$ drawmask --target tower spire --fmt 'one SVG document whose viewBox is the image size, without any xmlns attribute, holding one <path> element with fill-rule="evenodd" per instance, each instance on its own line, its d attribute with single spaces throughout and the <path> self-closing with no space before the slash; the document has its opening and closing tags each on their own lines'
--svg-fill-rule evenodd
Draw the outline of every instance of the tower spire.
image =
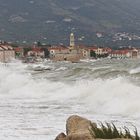
<svg viewBox="0 0 140 140">
<path fill-rule="evenodd" d="M 73 50 L 75 46 L 75 40 L 74 33 L 71 33 L 70 36 L 70 46 Z"/>
</svg>

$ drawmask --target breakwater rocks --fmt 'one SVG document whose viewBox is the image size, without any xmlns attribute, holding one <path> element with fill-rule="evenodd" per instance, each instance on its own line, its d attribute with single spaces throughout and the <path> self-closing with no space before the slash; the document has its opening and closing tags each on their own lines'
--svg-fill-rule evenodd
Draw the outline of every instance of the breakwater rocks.
<svg viewBox="0 0 140 140">
<path fill-rule="evenodd" d="M 79 116 L 73 115 L 75 116 L 72 116 L 67 119 L 66 126 L 66 134 L 62 133 L 61 133 L 54 139 L 57 140 L 96 140 L 96 138 L 94 136 L 94 132 L 92 130 L 93 126 L 94 128 L 98 128 L 97 127 L 96 123 L 93 123 L 89 120 L 85 118 Z M 114 138 L 114 140 L 129 140 L 126 138 Z M 97 140 L 102 140 L 102 138 L 98 138 Z"/>
</svg>

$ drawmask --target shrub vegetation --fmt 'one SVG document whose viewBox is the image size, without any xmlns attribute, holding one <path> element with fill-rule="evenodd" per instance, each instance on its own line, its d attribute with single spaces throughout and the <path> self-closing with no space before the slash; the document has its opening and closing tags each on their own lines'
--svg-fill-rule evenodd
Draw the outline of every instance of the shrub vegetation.
<svg viewBox="0 0 140 140">
<path fill-rule="evenodd" d="M 91 129 L 90 131 L 93 137 L 93 138 L 108 139 L 124 138 L 135 140 L 140 140 L 140 138 L 137 131 L 136 126 L 135 128 L 133 136 L 130 131 L 127 127 L 122 128 L 124 129 L 119 129 L 112 123 L 113 124 L 108 123 L 102 124 L 104 123 L 100 123 L 100 127 L 99 128 L 96 126 L 92 124 L 91 125 Z"/>
</svg>

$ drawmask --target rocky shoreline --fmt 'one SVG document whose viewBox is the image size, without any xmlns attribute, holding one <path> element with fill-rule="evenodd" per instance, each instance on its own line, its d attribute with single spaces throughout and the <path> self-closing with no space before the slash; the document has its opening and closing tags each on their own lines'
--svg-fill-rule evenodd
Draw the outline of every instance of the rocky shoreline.
<svg viewBox="0 0 140 140">
<path fill-rule="evenodd" d="M 120 138 L 119 137 L 109 138 L 97 138 L 92 130 L 93 126 L 95 128 L 97 128 L 97 124 L 92 122 L 89 120 L 85 118 L 75 115 L 71 116 L 67 119 L 66 124 L 66 135 L 65 133 L 61 133 L 54 139 L 57 140 L 100 140 L 104 139 L 108 140 L 106 139 L 121 140 L 131 140 L 129 139 L 135 140 L 139 140 L 139 138 L 137 134 L 134 136 L 132 136 L 129 132 L 129 130 L 124 133 L 126 134 L 122 134 Z M 104 133 L 107 129 L 105 128 L 106 130 L 105 131 L 103 130 L 104 128 L 100 128 L 100 131 Z M 118 133 L 117 129 L 116 129 L 115 125 L 114 127 L 116 130 L 111 132 L 114 132 Z M 111 129 L 110 125 L 109 127 L 110 131 Z M 112 135 L 117 135 L 115 134 L 114 134 Z"/>
</svg>

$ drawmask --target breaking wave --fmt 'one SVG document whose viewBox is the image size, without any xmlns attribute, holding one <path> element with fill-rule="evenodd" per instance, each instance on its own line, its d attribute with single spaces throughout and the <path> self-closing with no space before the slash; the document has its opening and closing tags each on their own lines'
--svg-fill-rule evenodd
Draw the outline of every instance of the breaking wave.
<svg viewBox="0 0 140 140">
<path fill-rule="evenodd" d="M 100 77 L 90 80 L 92 79 L 79 79 L 75 81 L 71 82 L 59 81 L 52 81 L 46 78 L 42 77 L 38 78 L 34 78 L 34 76 L 30 72 L 25 69 L 28 67 L 21 64 L 19 65 L 1 67 L 0 76 L 0 94 L 1 96 L 5 95 L 14 97 L 15 96 L 21 98 L 25 97 L 26 98 L 33 98 L 31 97 L 40 98 L 47 97 L 47 101 L 54 100 L 70 100 L 83 103 L 94 112 L 97 113 L 109 114 L 130 115 L 140 114 L 140 112 L 136 109 L 139 109 L 140 103 L 139 104 L 140 93 L 139 95 L 140 88 L 138 84 L 133 83 L 129 77 L 123 76 L 124 77 L 118 76 L 108 79 L 100 78 Z M 84 71 L 85 73 L 85 69 L 80 68 L 76 68 L 72 73 L 77 74 Z M 63 71 L 68 68 L 66 67 L 61 67 L 58 69 L 55 70 L 57 71 Z M 101 70 L 105 70 L 107 67 L 105 68 L 101 68 L 98 72 Z M 133 70 L 129 73 L 134 73 L 135 70 Z M 19 67 L 23 69 L 19 71 Z M 109 74 L 111 75 L 111 71 Z"/>
<path fill-rule="evenodd" d="M 32 124 L 35 128 L 36 126 L 32 121 L 32 119 L 38 119 L 44 122 L 43 119 L 45 115 L 50 114 L 52 119 L 47 119 L 48 116 L 46 116 L 46 123 L 48 123 L 48 127 L 46 128 L 50 134 L 50 138 L 51 140 L 59 129 L 63 122 L 69 115 L 74 114 L 83 114 L 86 116 L 94 116 L 99 115 L 101 118 L 105 116 L 105 118 L 109 120 L 114 116 L 120 116 L 121 120 L 124 116 L 125 117 L 136 120 L 140 123 L 140 110 L 139 112 L 140 105 L 139 101 L 140 97 L 139 90 L 140 92 L 140 76 L 136 74 L 139 72 L 139 63 L 123 62 L 121 66 L 120 62 L 115 62 L 110 63 L 106 62 L 100 65 L 101 62 L 94 62 L 74 64 L 66 63 L 55 63 L 49 62 L 42 64 L 23 64 L 18 62 L 5 65 L 0 65 L 0 95 L 1 99 L 0 108 L 2 108 L 1 113 L 5 113 L 9 119 L 9 113 L 13 114 L 13 110 L 15 114 L 14 119 L 18 119 L 20 121 L 16 123 L 11 122 L 12 128 L 8 131 L 14 132 L 17 127 L 17 123 L 21 123 L 20 119 L 26 121 L 26 116 L 29 122 L 31 128 Z M 40 124 L 42 126 L 39 131 L 33 131 L 33 133 L 40 135 L 44 132 L 44 127 L 41 121 Z M 26 137 L 25 132 L 23 133 L 16 132 L 16 135 L 21 135 L 25 138 Z M 54 126 L 54 120 L 57 118 L 61 122 Z M 45 68 L 45 70 L 38 71 L 34 70 L 38 67 Z M 0 124 L 4 120 L 6 121 L 5 117 L 0 116 Z M 0 138 L 4 138 L 6 132 L 1 134 Z M 53 126 L 54 131 L 50 132 L 49 128 Z M 28 138 L 30 135 L 30 139 L 33 139 L 33 135 L 28 134 Z M 44 112 L 41 118 L 40 115 L 40 111 Z M 7 110 L 7 108 L 10 104 L 11 110 Z M 25 118 L 21 118 L 21 114 L 25 116 Z M 9 124 L 9 120 L 6 123 L 7 127 Z M 29 113 L 25 114 L 24 109 Z M 127 64 L 124 67 L 124 63 Z M 18 128 L 21 129 L 20 125 Z M 24 124 L 22 124 L 25 128 Z"/>
</svg>

